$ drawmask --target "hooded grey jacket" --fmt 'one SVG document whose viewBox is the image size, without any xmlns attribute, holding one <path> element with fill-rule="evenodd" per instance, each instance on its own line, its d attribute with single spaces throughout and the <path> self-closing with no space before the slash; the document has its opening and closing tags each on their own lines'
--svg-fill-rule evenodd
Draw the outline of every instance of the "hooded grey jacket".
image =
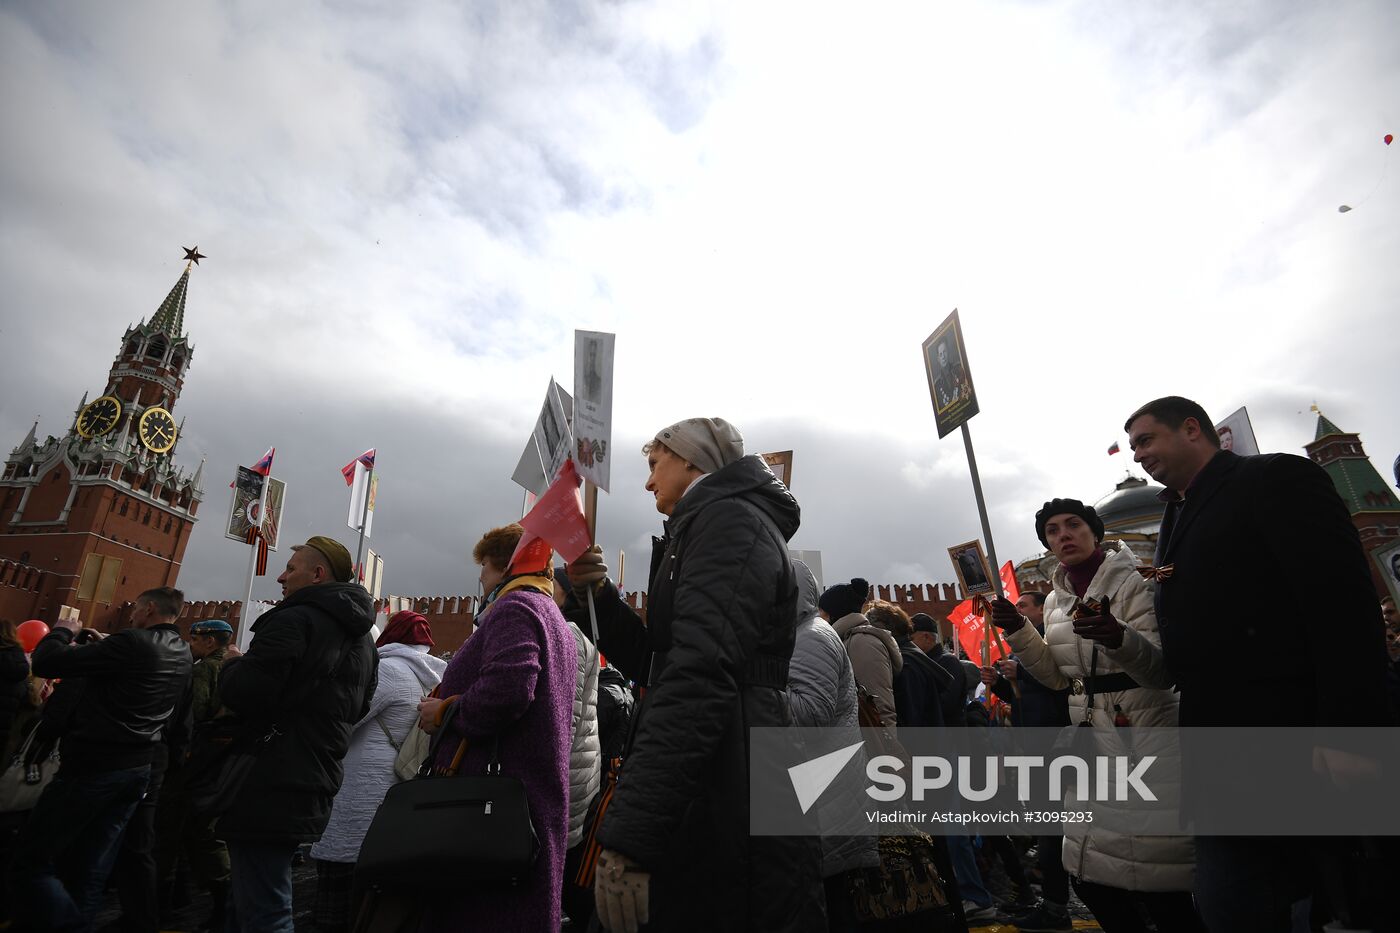
<svg viewBox="0 0 1400 933">
<path fill-rule="evenodd" d="M 817 613 L 818 588 L 814 575 L 803 561 L 792 561 L 798 584 L 797 632 L 789 672 L 788 697 L 795 727 L 838 727 L 851 733 L 846 745 L 860 741 L 855 681 L 851 664 L 838 634 Z M 879 866 L 877 842 L 874 836 L 838 835 L 849 822 L 860 823 L 860 808 L 850 802 L 861 799 L 866 756 L 862 750 L 842 772 L 837 784 L 824 794 L 816 812 L 822 831 L 822 874 L 825 879 L 852 869 Z"/>
</svg>

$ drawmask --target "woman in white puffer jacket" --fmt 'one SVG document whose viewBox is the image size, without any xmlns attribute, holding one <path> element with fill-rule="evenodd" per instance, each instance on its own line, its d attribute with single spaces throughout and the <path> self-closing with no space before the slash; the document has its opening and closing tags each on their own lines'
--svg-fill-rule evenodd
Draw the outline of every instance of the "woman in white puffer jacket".
<svg viewBox="0 0 1400 933">
<path fill-rule="evenodd" d="M 376 642 L 379 656 L 377 683 L 368 714 L 356 725 L 344 762 L 344 781 L 334 800 L 330 820 L 322 837 L 310 850 L 317 863 L 318 881 L 313 913 L 319 931 L 347 930 L 351 924 L 351 879 L 366 832 L 387 791 L 398 779 L 393 768 L 399 747 L 419 721 L 418 702 L 439 683 L 447 663 L 429 653 L 433 643 L 430 624 L 423 616 L 408 609 L 395 614 Z"/>
<path fill-rule="evenodd" d="M 1026 671 L 1050 690 L 1073 688 L 1091 676 L 1102 689 L 1095 689 L 1091 722 L 1103 748 L 1116 744 L 1115 723 L 1137 727 L 1176 727 L 1177 698 L 1163 660 L 1150 585 L 1137 571 L 1137 560 L 1122 542 L 1102 542 L 1104 527 L 1093 508 L 1073 499 L 1053 499 L 1036 514 L 1036 534 L 1061 562 L 1053 575 L 1054 589 L 1044 604 L 1044 638 L 1003 598 L 993 603 L 993 622 L 1007 631 L 1008 639 Z M 1092 823 L 1066 823 L 1063 861 L 1079 895 L 1106 933 L 1146 930 L 1137 908 L 1144 908 L 1159 930 L 1187 933 L 1205 930 L 1190 900 L 1195 858 L 1191 836 L 1129 835 Z M 1105 600 L 1109 612 L 1075 621 L 1071 614 L 1081 599 Z M 1086 692 L 1074 691 L 1069 698 L 1071 722 L 1077 727 L 1088 711 Z M 1066 809 L 1080 809 L 1086 795 L 1073 786 L 1066 792 Z M 1112 805 L 1094 802 L 1091 809 Z"/>
</svg>

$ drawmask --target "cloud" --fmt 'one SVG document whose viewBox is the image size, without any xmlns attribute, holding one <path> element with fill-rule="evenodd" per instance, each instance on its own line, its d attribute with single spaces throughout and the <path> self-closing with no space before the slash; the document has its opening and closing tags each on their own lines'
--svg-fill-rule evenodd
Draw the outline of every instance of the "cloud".
<svg viewBox="0 0 1400 933">
<path fill-rule="evenodd" d="M 999 559 L 1038 555 L 1030 517 L 1050 497 L 1100 498 L 1133 466 L 1103 453 L 1137 404 L 1165 393 L 1188 394 L 1221 415 L 1248 404 L 1263 448 L 1296 451 L 1313 436 L 1313 401 L 1387 465 L 1397 449 L 1394 296 L 1399 289 L 1396 172 L 1351 214 L 1335 212 L 1377 186 L 1400 75 L 1384 37 L 1400 33 L 1400 8 L 1383 0 L 1155 9 L 1075 0 L 971 6 L 896 4 L 853 17 L 789 4 L 679 7 L 673 4 L 337 4 L 78 7 L 58 3 L 0 8 L 0 98 L 11 128 L 0 140 L 0 276 L 7 285 L 0 339 L 12 351 L 0 373 L 0 438 L 64 432 L 83 392 L 99 392 L 125 325 L 150 315 L 181 272 L 178 247 L 198 244 L 210 257 L 192 276 L 187 324 L 196 352 L 176 415 L 187 420 L 177 459 L 189 468 L 205 457 L 209 492 L 180 580 L 194 596 L 239 596 L 246 551 L 220 537 L 227 476 L 275 443 L 289 494 L 288 535 L 340 527 L 346 506 L 336 470 L 361 449 L 379 447 L 385 486 L 374 539 L 395 592 L 474 591 L 467 553 L 479 532 L 518 515 L 521 495 L 507 480 L 550 375 L 569 383 L 574 328 L 617 332 L 615 488 L 603 501 L 599 533 L 611 560 L 625 547 L 630 585 L 645 578 L 650 536 L 659 530 L 638 448 L 658 425 L 699 413 L 737 422 L 754 450 L 795 449 L 794 486 L 805 516 L 794 546 L 821 550 L 828 580 L 926 572 L 951 579 L 943 548 L 981 535 L 960 437 L 936 438 L 918 344 L 958 306 L 983 412 L 970 424 Z"/>
</svg>

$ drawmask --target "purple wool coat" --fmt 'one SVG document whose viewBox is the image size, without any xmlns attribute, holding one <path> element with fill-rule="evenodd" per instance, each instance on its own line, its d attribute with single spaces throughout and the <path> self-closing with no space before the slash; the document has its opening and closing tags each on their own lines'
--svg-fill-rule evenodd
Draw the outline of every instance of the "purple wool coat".
<svg viewBox="0 0 1400 933">
<path fill-rule="evenodd" d="M 576 642 L 552 598 L 531 590 L 514 590 L 497 599 L 450 662 L 441 680 L 440 697 L 460 696 L 454 715 L 446 722 L 435 765 L 447 767 L 464 736 L 469 742 L 459 773 L 484 773 L 489 759 L 491 738 L 498 736 L 501 771 L 523 781 L 540 847 L 532 876 L 514 887 L 474 887 L 465 882 L 429 908 L 422 929 L 427 933 L 474 930 L 556 933 L 561 925 L 561 894 L 569 815 L 569 757 L 577 662 Z"/>
</svg>

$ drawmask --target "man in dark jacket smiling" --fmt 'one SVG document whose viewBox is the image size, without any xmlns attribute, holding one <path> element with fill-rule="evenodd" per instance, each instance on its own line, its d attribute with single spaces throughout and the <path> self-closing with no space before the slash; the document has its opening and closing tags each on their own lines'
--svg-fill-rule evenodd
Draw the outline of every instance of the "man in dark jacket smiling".
<svg viewBox="0 0 1400 933">
<path fill-rule="evenodd" d="M 228 845 L 232 871 L 232 929 L 292 932 L 291 857 L 300 843 L 317 841 L 324 829 L 343 776 L 342 765 L 354 724 L 367 714 L 376 683 L 378 659 L 371 633 L 375 613 L 370 595 L 353 578 L 349 551 L 329 537 L 315 536 L 295 549 L 281 577 L 284 599 L 253 625 L 254 638 L 246 655 L 226 660 L 219 677 L 220 698 L 225 708 L 248 723 L 252 733 L 271 736 L 218 828 Z"/>
<path fill-rule="evenodd" d="M 793 645 L 797 584 L 785 547 L 799 523 L 799 508 L 792 495 L 757 456 L 744 457 L 739 432 L 721 419 L 690 419 L 662 430 L 644 449 L 651 472 L 646 487 L 669 522 L 654 547 L 646 635 L 652 655 L 647 689 L 636 715 L 636 729 L 613 800 L 602 821 L 596 885 L 599 918 L 607 929 L 806 931 L 825 928 L 818 839 L 755 837 L 749 833 L 750 727 L 791 725 L 785 694 Z"/>
<path fill-rule="evenodd" d="M 175 623 L 183 607 L 183 593 L 167 587 L 143 592 L 134 602 L 131 628 L 75 646 L 71 645 L 80 627 L 76 619 L 60 620 L 32 653 L 32 667 L 36 677 L 65 678 L 69 712 L 61 725 L 61 768 L 39 800 L 17 842 L 10 892 L 20 930 L 87 930 L 98 907 L 123 831 L 147 787 L 161 732 L 189 682 L 192 661 Z M 62 865 L 66 884 L 57 875 Z"/>
</svg>

